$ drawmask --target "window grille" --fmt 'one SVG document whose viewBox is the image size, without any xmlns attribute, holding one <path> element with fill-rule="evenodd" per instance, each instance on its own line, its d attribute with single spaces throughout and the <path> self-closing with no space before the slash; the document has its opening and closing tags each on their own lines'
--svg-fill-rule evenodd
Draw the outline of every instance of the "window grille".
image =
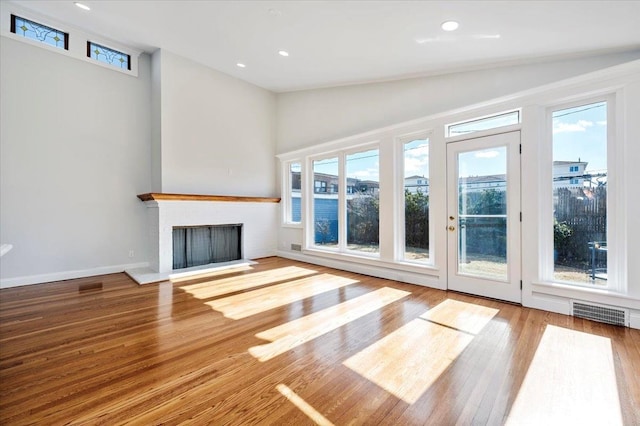
<svg viewBox="0 0 640 426">
<path fill-rule="evenodd" d="M 131 59 L 130 55 L 87 40 L 87 57 L 89 57 L 96 60 L 122 69 L 131 70 Z"/>
<path fill-rule="evenodd" d="M 15 15 L 11 15 L 10 31 L 15 34 L 61 49 L 68 50 L 69 36 L 67 33 L 45 25 Z"/>
</svg>

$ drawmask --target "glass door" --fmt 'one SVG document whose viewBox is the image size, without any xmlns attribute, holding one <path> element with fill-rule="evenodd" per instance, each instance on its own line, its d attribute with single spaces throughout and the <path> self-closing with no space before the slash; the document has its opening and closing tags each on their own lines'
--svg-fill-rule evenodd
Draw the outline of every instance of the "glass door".
<svg viewBox="0 0 640 426">
<path fill-rule="evenodd" d="M 520 218 L 520 131 L 501 134 L 455 142 L 447 144 L 448 202 L 447 232 L 448 236 L 448 289 L 519 303 L 521 299 Z"/>
</svg>

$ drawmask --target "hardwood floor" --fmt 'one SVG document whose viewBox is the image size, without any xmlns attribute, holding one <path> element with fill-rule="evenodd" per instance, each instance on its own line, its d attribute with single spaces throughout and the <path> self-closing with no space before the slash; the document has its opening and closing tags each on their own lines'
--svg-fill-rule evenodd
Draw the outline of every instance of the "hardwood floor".
<svg viewBox="0 0 640 426">
<path fill-rule="evenodd" d="M 9 425 L 42 424 L 359 424 L 482 424 L 640 424 L 640 331 L 616 327 L 471 296 L 414 286 L 277 258 L 267 258 L 256 265 L 187 281 L 138 286 L 124 274 L 118 274 L 0 290 L 0 423 Z"/>
</svg>

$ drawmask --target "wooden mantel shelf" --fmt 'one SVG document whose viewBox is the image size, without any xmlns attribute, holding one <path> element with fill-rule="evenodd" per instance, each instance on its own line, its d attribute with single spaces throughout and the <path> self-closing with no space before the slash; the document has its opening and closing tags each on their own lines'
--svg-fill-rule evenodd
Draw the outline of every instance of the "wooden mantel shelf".
<svg viewBox="0 0 640 426">
<path fill-rule="evenodd" d="M 136 195 L 142 201 L 206 201 L 229 202 L 255 202 L 278 203 L 280 202 L 280 198 L 259 197 L 235 196 L 215 195 L 180 194 L 158 193 L 148 193 Z"/>
</svg>

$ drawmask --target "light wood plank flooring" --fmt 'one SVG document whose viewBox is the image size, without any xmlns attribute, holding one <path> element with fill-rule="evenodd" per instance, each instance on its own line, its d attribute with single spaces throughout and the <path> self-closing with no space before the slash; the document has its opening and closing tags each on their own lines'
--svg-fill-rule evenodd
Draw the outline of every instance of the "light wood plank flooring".
<svg viewBox="0 0 640 426">
<path fill-rule="evenodd" d="M 293 424 L 386 424 L 479 425 L 526 424 L 640 424 L 640 332 L 475 297 L 389 281 L 278 258 L 266 258 L 255 265 L 179 282 L 137 286 L 124 273 L 0 290 L 0 424 L 7 425 L 38 424 Z"/>
</svg>

